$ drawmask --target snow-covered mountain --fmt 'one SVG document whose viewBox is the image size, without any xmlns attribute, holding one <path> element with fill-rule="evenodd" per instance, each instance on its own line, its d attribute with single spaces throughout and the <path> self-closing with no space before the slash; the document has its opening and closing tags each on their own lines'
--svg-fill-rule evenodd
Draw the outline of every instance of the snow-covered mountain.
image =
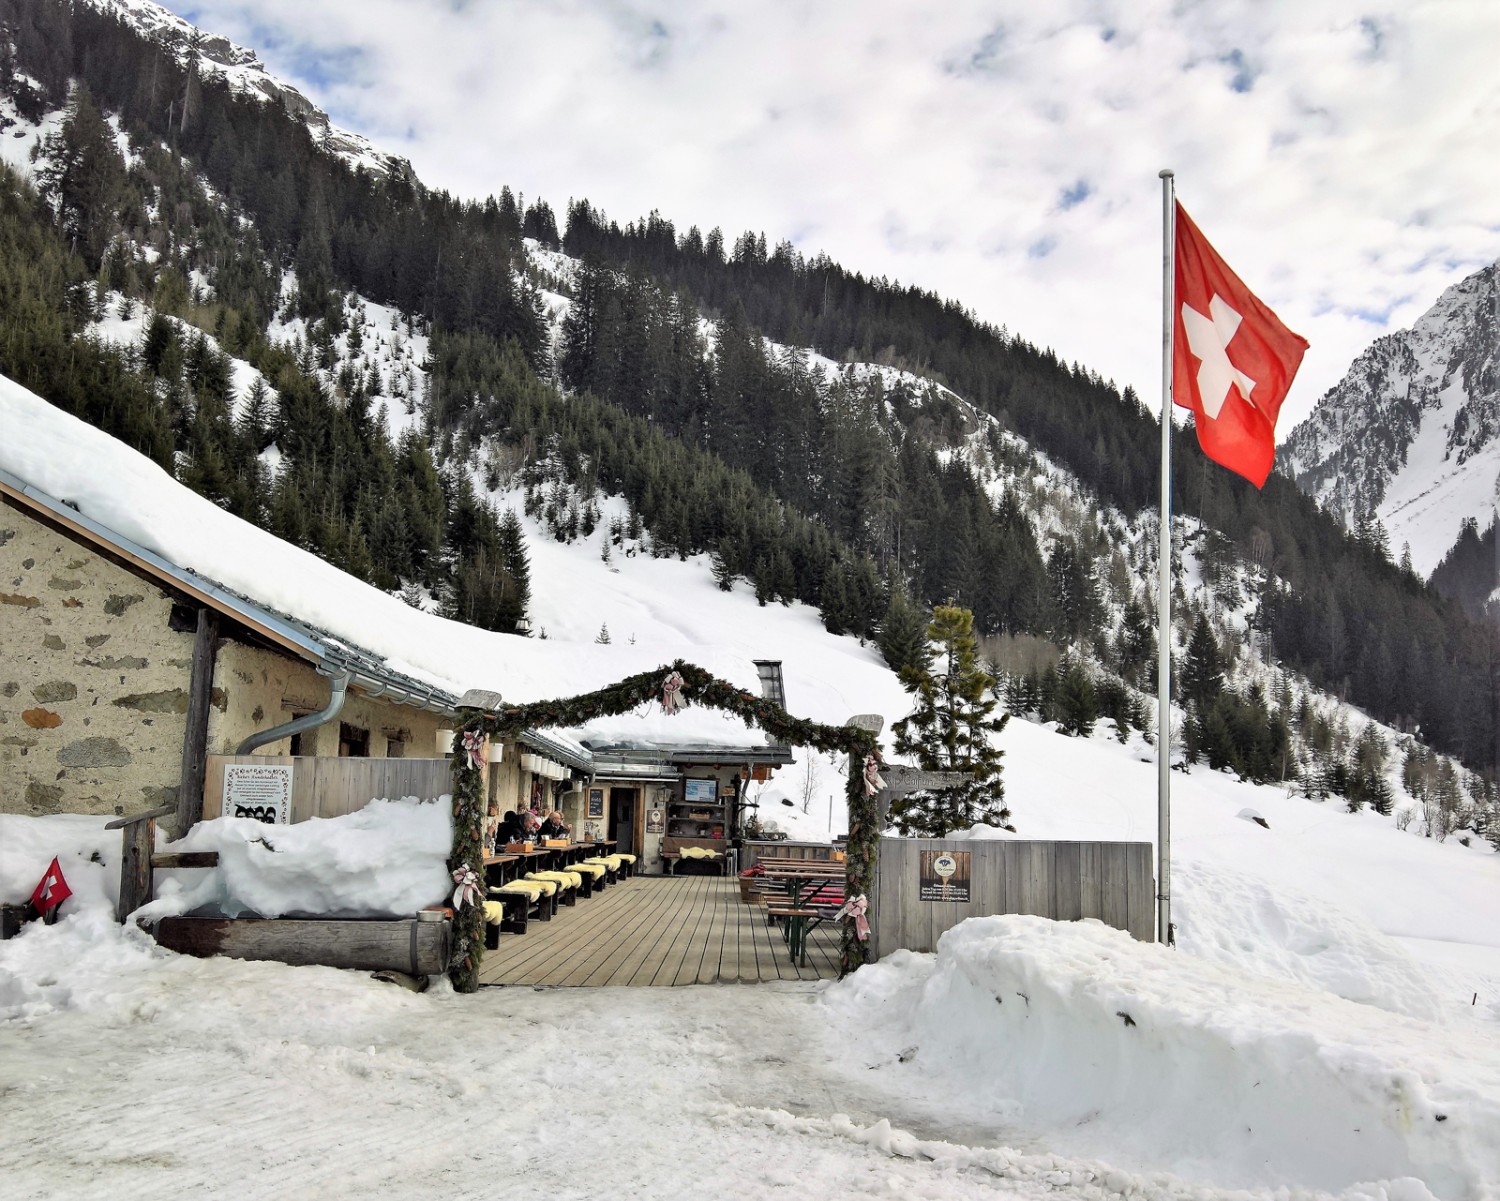
<svg viewBox="0 0 1500 1201">
<path fill-rule="evenodd" d="M 1485 526 L 1500 495 L 1500 263 L 1495 263 L 1450 287 L 1412 329 L 1380 338 L 1355 360 L 1346 376 L 1291 433 L 1283 448 L 1283 462 L 1295 472 L 1300 486 L 1354 525 L 1359 516 L 1373 512 L 1385 526 L 1393 556 L 1409 545 L 1412 566 L 1422 577 L 1430 574 L 1456 540 L 1465 519 L 1473 517 Z"/>
<path fill-rule="evenodd" d="M 86 0 L 93 8 L 118 17 L 172 54 L 184 66 L 196 56 L 199 77 L 221 79 L 235 93 L 280 106 L 306 125 L 311 136 L 327 151 L 373 174 L 410 174 L 411 168 L 405 159 L 379 150 L 364 136 L 335 126 L 328 116 L 299 91 L 267 70 L 253 50 L 234 44 L 225 37 L 198 29 L 195 25 L 151 0 Z"/>
</svg>

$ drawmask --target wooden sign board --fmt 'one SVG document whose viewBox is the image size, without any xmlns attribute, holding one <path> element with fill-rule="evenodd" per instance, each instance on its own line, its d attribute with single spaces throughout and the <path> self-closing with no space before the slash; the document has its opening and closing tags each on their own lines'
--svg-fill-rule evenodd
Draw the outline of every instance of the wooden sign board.
<svg viewBox="0 0 1500 1201">
<path fill-rule="evenodd" d="M 919 899 L 923 901 L 948 902 L 968 902 L 971 898 L 971 851 L 922 851 L 919 856 Z"/>
<path fill-rule="evenodd" d="M 900 765 L 881 766 L 880 774 L 887 784 L 887 791 L 899 794 L 923 791 L 938 791 L 960 785 L 966 779 L 965 773 L 924 771 L 919 769 Z"/>
<path fill-rule="evenodd" d="M 293 775 L 293 764 L 227 764 L 224 769 L 223 802 L 221 812 L 223 816 L 250 818 L 269 824 L 290 824 Z"/>
</svg>

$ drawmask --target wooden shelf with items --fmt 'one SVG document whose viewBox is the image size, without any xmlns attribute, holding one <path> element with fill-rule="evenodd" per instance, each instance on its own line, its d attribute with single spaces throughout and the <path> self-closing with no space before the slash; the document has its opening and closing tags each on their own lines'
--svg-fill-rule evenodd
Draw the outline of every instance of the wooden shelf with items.
<svg viewBox="0 0 1500 1201">
<path fill-rule="evenodd" d="M 728 800 L 721 796 L 715 779 L 689 779 L 684 782 L 684 796 L 669 802 L 665 832 L 669 837 L 698 839 L 725 840 L 728 823 Z"/>
</svg>

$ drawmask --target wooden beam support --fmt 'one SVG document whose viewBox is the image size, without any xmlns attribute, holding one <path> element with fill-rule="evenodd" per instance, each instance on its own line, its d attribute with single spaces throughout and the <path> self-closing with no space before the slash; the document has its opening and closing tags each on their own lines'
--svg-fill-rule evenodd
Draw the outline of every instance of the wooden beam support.
<svg viewBox="0 0 1500 1201">
<path fill-rule="evenodd" d="M 209 715 L 218 641 L 219 613 L 207 607 L 199 607 L 192 659 L 191 678 L 173 837 L 177 839 L 186 835 L 202 816 Z"/>
<path fill-rule="evenodd" d="M 219 861 L 219 853 L 211 850 L 206 852 L 187 852 L 154 854 L 151 858 L 151 865 L 155 870 L 187 868 L 212 868 L 217 866 Z"/>
</svg>

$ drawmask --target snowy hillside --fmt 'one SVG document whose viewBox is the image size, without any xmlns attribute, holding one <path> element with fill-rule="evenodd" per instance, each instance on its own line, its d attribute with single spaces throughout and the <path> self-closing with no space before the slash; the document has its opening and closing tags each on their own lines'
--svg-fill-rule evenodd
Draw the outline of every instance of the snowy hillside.
<svg viewBox="0 0 1500 1201">
<path fill-rule="evenodd" d="M 1385 526 L 1393 559 L 1409 545 L 1413 569 L 1426 578 L 1454 543 L 1464 519 L 1476 518 L 1481 528 L 1489 524 L 1500 490 L 1500 266 L 1499 262 L 1450 287 L 1411 330 L 1381 338 L 1355 360 L 1344 380 L 1322 399 L 1312 414 L 1291 432 L 1283 447 L 1284 462 L 1297 473 L 1299 486 L 1342 515 L 1351 527 L 1362 514 L 1373 511 Z"/>
</svg>

